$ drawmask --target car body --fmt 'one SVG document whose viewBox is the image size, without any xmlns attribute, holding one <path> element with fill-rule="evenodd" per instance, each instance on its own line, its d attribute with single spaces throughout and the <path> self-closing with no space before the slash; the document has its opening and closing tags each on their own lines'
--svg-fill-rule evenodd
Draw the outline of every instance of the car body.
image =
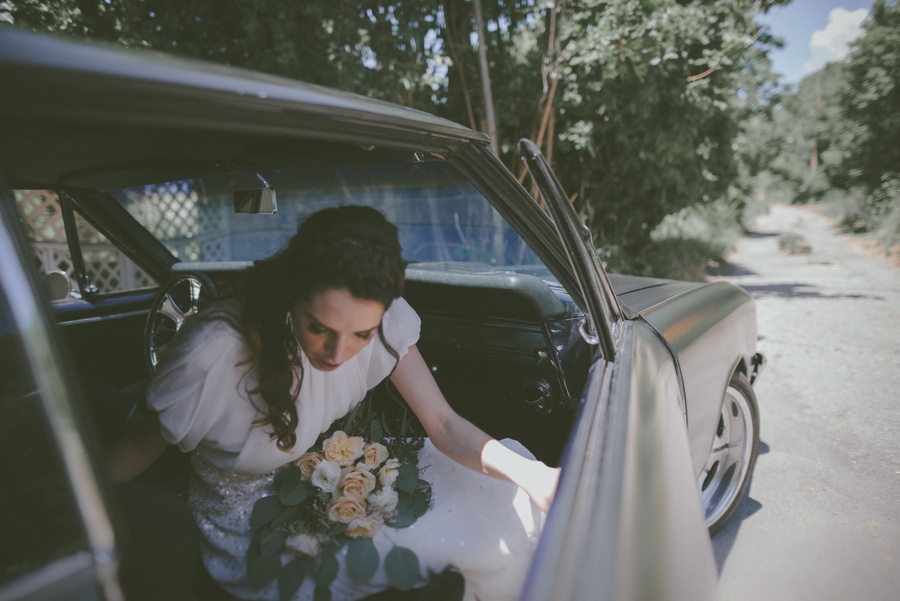
<svg viewBox="0 0 900 601">
<path fill-rule="evenodd" d="M 208 296 L 224 295 L 247 264 L 278 249 L 306 213 L 338 203 L 372 204 L 398 224 L 408 266 L 406 297 L 423 318 L 421 349 L 452 406 L 492 435 L 517 437 L 546 462 L 563 467 L 558 491 L 523 591 L 522 599 L 708 599 L 715 595 L 716 573 L 708 531 L 722 526 L 746 491 L 758 446 L 758 414 L 750 383 L 763 363 L 756 351 L 756 312 L 750 296 L 731 284 L 684 282 L 608 274 L 549 167 L 534 144 L 524 140 L 519 147 L 541 199 L 536 201 L 494 154 L 483 134 L 419 111 L 279 78 L 146 52 L 136 52 L 0 29 L 0 77 L 6 90 L 0 103 L 2 350 L 8 377 L 1 402 L 32 412 L 18 421 L 0 420 L 40 442 L 41 455 L 4 431 L 3 478 L 2 513 L 26 515 L 16 529 L 46 541 L 25 554 L 7 550 L 0 582 L 0 599 L 122 598 L 117 547 L 123 535 L 98 448 L 125 428 L 132 408 L 97 406 L 92 390 L 123 390 L 149 375 L 157 352 Z M 41 516 L 50 510 L 70 520 L 51 537 Z M 66 235 L 63 243 L 48 241 L 51 218 Z M 239 199 L 254 202 L 249 215 L 234 211 Z M 53 503 L 43 508 L 48 489 L 60 491 Z M 167 487 L 180 480 L 163 468 Z M 260 211 L 275 196 L 277 212 Z M 23 463 L 22 452 L 39 458 Z"/>
</svg>

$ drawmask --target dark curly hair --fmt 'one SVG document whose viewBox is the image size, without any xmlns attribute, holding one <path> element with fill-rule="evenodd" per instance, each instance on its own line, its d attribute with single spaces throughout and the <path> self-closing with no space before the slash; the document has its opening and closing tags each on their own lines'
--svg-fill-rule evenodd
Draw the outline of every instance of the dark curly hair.
<svg viewBox="0 0 900 601">
<path fill-rule="evenodd" d="M 298 420 L 296 402 L 303 379 L 303 370 L 294 333 L 286 318 L 291 307 L 298 300 L 307 301 L 316 293 L 332 289 L 345 289 L 356 298 L 379 301 L 386 309 L 403 293 L 405 267 L 396 227 L 374 208 L 361 206 L 344 206 L 318 211 L 302 221 L 286 248 L 266 260 L 257 261 L 245 274 L 237 293 L 242 305 L 240 321 L 250 351 L 242 364 L 256 370 L 258 385 L 247 393 L 253 398 L 262 398 L 265 417 L 257 424 L 272 426 L 271 437 L 283 451 L 295 445 Z M 399 355 L 386 342 L 380 325 L 377 333 L 390 352 L 399 360 Z M 295 382 L 295 369 L 299 367 L 300 378 Z"/>
</svg>

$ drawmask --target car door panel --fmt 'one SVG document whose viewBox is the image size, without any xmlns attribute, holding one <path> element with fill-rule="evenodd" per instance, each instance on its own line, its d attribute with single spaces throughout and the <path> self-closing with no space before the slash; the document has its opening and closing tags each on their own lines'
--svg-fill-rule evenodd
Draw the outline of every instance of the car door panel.
<svg viewBox="0 0 900 601">
<path fill-rule="evenodd" d="M 593 366 L 580 414 L 564 458 L 561 482 L 523 594 L 523 601 L 553 598 L 604 600 L 649 599 L 714 599 L 716 584 L 716 568 L 693 477 L 688 442 L 679 400 L 680 386 L 671 356 L 646 324 L 635 321 L 624 323 L 615 365 L 601 360 Z"/>
</svg>

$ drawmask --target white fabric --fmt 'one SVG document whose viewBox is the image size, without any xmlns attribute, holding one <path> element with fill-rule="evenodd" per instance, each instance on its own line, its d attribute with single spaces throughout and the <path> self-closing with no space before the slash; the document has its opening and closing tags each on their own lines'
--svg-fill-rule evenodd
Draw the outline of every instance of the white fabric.
<svg viewBox="0 0 900 601">
<path fill-rule="evenodd" d="M 224 303 L 202 318 L 188 323 L 164 355 L 147 393 L 150 405 L 158 412 L 165 438 L 185 451 L 194 451 L 190 504 L 204 540 L 204 559 L 208 572 L 229 592 L 244 599 L 279 599 L 275 583 L 262 590 L 252 590 L 245 585 L 246 554 L 250 539 L 249 517 L 255 500 L 271 492 L 273 471 L 305 452 L 335 420 L 344 416 L 368 391 L 391 373 L 396 361 L 376 335 L 362 351 L 332 373 L 317 371 L 304 358 L 304 377 L 298 401 L 297 444 L 290 451 L 279 451 L 263 426 L 249 427 L 262 416 L 248 399 L 245 391 L 257 385 L 252 373 L 240 364 L 247 348 L 234 326 L 235 307 Z M 466 580 L 466 598 L 484 601 L 517 599 L 544 518 L 518 486 L 479 474 L 453 462 L 427 441 L 420 454 L 420 465 L 428 466 L 423 476 L 432 483 L 433 507 L 411 527 L 404 529 L 382 528 L 373 540 L 383 559 L 394 544 L 415 550 L 424 579 L 451 565 L 460 571 Z M 419 337 L 420 319 L 404 299 L 397 299 L 385 314 L 382 327 L 387 341 L 402 357 Z M 339 556 L 340 572 L 332 587 L 334 601 L 355 599 L 388 587 L 388 581 L 382 567 L 365 587 L 350 582 L 343 556 Z M 313 583 L 308 578 L 293 601 L 312 599 Z M 519 453 L 531 457 L 527 450 L 514 441 L 502 441 Z"/>
<path fill-rule="evenodd" d="M 296 444 L 288 451 L 279 450 L 269 436 L 270 428 L 263 426 L 247 427 L 265 416 L 251 401 L 246 391 L 257 387 L 255 375 L 242 362 L 247 353 L 245 342 L 234 326 L 236 309 L 233 303 L 224 303 L 187 322 L 171 346 L 164 351 L 147 393 L 148 405 L 158 412 L 165 439 L 185 452 L 196 450 L 216 467 L 247 473 L 260 474 L 269 472 L 299 457 L 337 419 L 341 418 L 375 386 L 390 374 L 397 362 L 377 335 L 357 354 L 334 371 L 324 372 L 313 368 L 301 350 L 303 379 L 297 403 L 299 419 Z M 393 301 L 383 318 L 382 327 L 386 340 L 402 358 L 418 338 L 420 325 L 418 315 L 403 298 Z"/>
</svg>

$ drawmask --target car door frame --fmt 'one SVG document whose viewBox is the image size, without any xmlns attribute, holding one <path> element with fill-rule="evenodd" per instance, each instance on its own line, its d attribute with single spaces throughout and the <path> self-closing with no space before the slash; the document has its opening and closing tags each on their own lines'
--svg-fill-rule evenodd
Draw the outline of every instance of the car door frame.
<svg viewBox="0 0 900 601">
<path fill-rule="evenodd" d="M 589 375 L 576 424 L 565 453 L 560 483 L 521 599 L 530 601 L 549 598 L 619 600 L 644 599 L 715 599 L 717 573 L 711 544 L 703 518 L 692 468 L 683 411 L 683 391 L 675 356 L 644 320 L 623 315 L 585 227 L 578 219 L 564 191 L 538 148 L 528 140 L 520 144 L 521 153 L 552 215 L 586 307 L 593 314 L 599 352 Z"/>
<path fill-rule="evenodd" d="M 36 570 L 0 587 L 0 599 L 68 599 L 80 593 L 86 599 L 122 600 L 123 596 L 118 580 L 118 564 L 115 533 L 111 516 L 107 509 L 107 493 L 101 482 L 95 451 L 85 433 L 86 423 L 76 404 L 77 386 L 71 375 L 71 366 L 52 324 L 50 309 L 40 293 L 40 285 L 34 272 L 24 267 L 31 264 L 31 254 L 14 210 L 12 196 L 0 177 L 0 286 L 15 293 L 7 295 L 14 320 L 23 335 L 25 358 L 39 382 L 37 395 L 62 460 L 87 539 L 88 549 L 76 549 Z"/>
</svg>

